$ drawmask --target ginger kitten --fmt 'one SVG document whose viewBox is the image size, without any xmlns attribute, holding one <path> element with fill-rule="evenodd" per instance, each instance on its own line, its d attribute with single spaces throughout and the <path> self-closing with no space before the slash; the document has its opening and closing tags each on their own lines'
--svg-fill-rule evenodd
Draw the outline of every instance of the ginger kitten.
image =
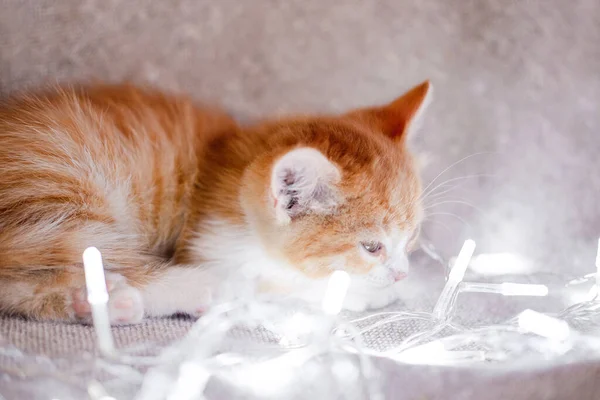
<svg viewBox="0 0 600 400">
<path fill-rule="evenodd" d="M 230 279 L 247 279 L 260 283 L 261 290 L 287 293 L 311 301 L 320 302 L 329 274 L 336 269 L 346 270 L 353 280 L 344 306 L 352 311 L 385 306 L 398 298 L 397 282 L 408 273 L 407 248 L 416 236 L 421 217 L 420 181 L 405 143 L 409 128 L 424 107 L 431 86 L 426 81 L 387 105 L 352 111 L 342 115 L 294 117 L 271 120 L 250 126 L 240 126 L 220 111 L 196 106 L 188 99 L 128 85 L 103 85 L 58 89 L 16 97 L 0 104 L 0 312 L 48 320 L 87 320 L 91 312 L 85 299 L 82 253 L 88 246 L 96 246 L 103 254 L 110 294 L 109 307 L 112 324 L 138 323 L 143 317 L 202 312 Z"/>
</svg>

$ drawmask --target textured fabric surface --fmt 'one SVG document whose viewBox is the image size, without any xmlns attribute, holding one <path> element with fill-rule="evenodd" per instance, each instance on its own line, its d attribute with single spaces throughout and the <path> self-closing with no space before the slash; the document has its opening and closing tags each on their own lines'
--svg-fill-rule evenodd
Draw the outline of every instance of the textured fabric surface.
<svg viewBox="0 0 600 400">
<path fill-rule="evenodd" d="M 199 99 L 219 102 L 241 119 L 292 111 L 332 111 L 389 100 L 413 84 L 429 77 L 435 86 L 434 100 L 413 144 L 425 154 L 424 177 L 427 182 L 458 160 L 469 157 L 445 172 L 430 188 L 446 181 L 457 188 L 441 197 L 428 197 L 431 206 L 423 234 L 447 258 L 456 253 L 465 237 L 475 238 L 479 252 L 503 252 L 517 254 L 531 272 L 550 275 L 558 282 L 593 271 L 595 248 L 600 231 L 600 176 L 596 158 L 600 151 L 600 2 L 596 0 L 522 0 L 500 1 L 431 0 L 335 0 L 255 0 L 249 3 L 232 0 L 0 0 L 0 96 L 25 88 L 60 81 L 102 80 L 148 82 L 163 88 L 187 92 Z M 417 369 L 389 386 L 394 398 L 486 398 L 593 399 L 599 368 L 585 365 L 531 375 L 528 379 L 508 374 L 500 381 L 479 381 L 470 392 L 457 392 L 459 386 L 474 383 L 470 374 L 453 371 L 431 385 L 426 372 Z M 0 321 L 0 335 L 26 350 L 56 356 L 93 349 L 93 332 L 87 327 L 28 322 L 3 317 Z M 560 296 L 556 303 L 507 300 L 496 296 L 461 298 L 462 315 L 477 320 L 503 318 L 524 307 L 553 312 L 571 300 Z M 181 319 L 150 320 L 141 326 L 115 329 L 117 341 L 122 344 L 140 341 L 168 341 L 182 336 L 192 322 Z M 430 305 L 443 283 L 443 270 L 434 261 L 415 265 L 417 282 L 407 296 Z M 396 340 L 396 327 L 373 334 L 378 344 Z M 512 280 L 530 281 L 534 278 L 514 276 Z M 389 376 L 397 374 L 392 366 L 388 366 Z M 442 185 L 437 193 L 451 187 Z"/>
<path fill-rule="evenodd" d="M 0 336 L 18 348 L 29 354 L 38 354 L 51 357 L 65 357 L 80 353 L 96 353 L 96 340 L 94 331 L 92 327 L 75 324 L 66 324 L 28 321 L 18 318 L 0 318 Z M 114 328 L 113 332 L 116 346 L 120 348 L 125 347 L 129 348 L 146 342 L 155 343 L 160 346 L 170 343 L 175 340 L 181 339 L 193 324 L 194 320 L 186 318 L 173 318 L 158 319 L 150 319 L 139 325 Z"/>
</svg>

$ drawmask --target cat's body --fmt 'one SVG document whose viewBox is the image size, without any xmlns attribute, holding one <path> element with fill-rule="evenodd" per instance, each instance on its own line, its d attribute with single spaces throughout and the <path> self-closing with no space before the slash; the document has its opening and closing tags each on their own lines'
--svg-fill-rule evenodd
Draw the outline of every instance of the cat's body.
<svg viewBox="0 0 600 400">
<path fill-rule="evenodd" d="M 139 322 L 144 315 L 157 316 L 181 312 L 197 314 L 207 307 L 223 283 L 235 278 L 260 280 L 262 289 L 289 293 L 318 302 L 327 278 L 334 269 L 346 269 L 354 279 L 345 307 L 356 309 L 384 306 L 397 298 L 395 283 L 406 271 L 406 245 L 420 222 L 420 185 L 404 143 L 407 127 L 421 107 L 429 87 L 426 83 L 386 107 L 359 110 L 343 116 L 302 117 L 272 121 L 244 128 L 217 110 L 197 107 L 188 99 L 125 85 L 64 89 L 13 99 L 0 107 L 0 311 L 44 319 L 70 320 L 89 316 L 89 308 L 85 302 L 82 252 L 91 245 L 101 250 L 109 280 L 111 321 L 116 324 Z"/>
</svg>

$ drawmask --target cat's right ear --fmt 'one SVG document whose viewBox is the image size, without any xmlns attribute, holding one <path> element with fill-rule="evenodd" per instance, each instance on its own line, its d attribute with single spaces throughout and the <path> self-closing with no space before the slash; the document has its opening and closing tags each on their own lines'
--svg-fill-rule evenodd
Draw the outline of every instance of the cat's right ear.
<svg viewBox="0 0 600 400">
<path fill-rule="evenodd" d="M 356 110 L 348 114 L 373 127 L 396 142 L 404 143 L 409 135 L 417 127 L 424 112 L 431 100 L 432 94 L 432 85 L 428 80 L 414 87 L 392 102 L 382 106 Z"/>
<path fill-rule="evenodd" d="M 338 196 L 335 185 L 339 182 L 341 176 L 337 167 L 333 164 L 320 152 L 312 148 L 298 148 L 288 152 L 275 161 L 272 169 L 270 190 L 271 196 L 271 201 L 277 221 L 282 225 L 288 224 L 297 218 L 309 213 L 327 214 L 333 211 L 338 203 Z"/>
</svg>

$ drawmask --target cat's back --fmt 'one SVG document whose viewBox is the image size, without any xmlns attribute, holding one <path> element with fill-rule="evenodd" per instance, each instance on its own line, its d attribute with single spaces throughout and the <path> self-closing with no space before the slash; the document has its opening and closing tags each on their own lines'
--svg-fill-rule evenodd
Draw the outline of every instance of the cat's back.
<svg viewBox="0 0 600 400">
<path fill-rule="evenodd" d="M 198 158 L 204 144 L 212 134 L 231 127 L 235 124 L 222 113 L 196 107 L 188 98 L 165 94 L 155 90 L 126 85 L 96 85 L 84 87 L 62 87 L 35 93 L 25 93 L 0 104 L 0 229 L 0 253 L 19 250 L 15 244 L 24 245 L 24 235 L 59 235 L 85 225 L 91 230 L 102 230 L 109 224 L 112 231 L 124 233 L 116 240 L 144 241 L 141 245 L 160 248 L 175 240 L 185 218 L 185 209 L 198 169 Z"/>
<path fill-rule="evenodd" d="M 23 93 L 0 103 L 0 137 L 3 143 L 0 151 L 11 150 L 1 153 L 9 158 L 5 161 L 12 162 L 20 152 L 15 152 L 20 146 L 23 153 L 78 158 L 83 151 L 93 153 L 96 165 L 102 159 L 103 151 L 108 159 L 128 151 L 135 153 L 137 157 L 156 148 L 161 148 L 162 152 L 179 151 L 175 146 L 191 151 L 196 143 L 196 133 L 200 128 L 199 111 L 188 98 L 164 94 L 155 90 L 128 85 L 96 85 L 75 87 L 55 87 L 44 91 Z"/>
</svg>

